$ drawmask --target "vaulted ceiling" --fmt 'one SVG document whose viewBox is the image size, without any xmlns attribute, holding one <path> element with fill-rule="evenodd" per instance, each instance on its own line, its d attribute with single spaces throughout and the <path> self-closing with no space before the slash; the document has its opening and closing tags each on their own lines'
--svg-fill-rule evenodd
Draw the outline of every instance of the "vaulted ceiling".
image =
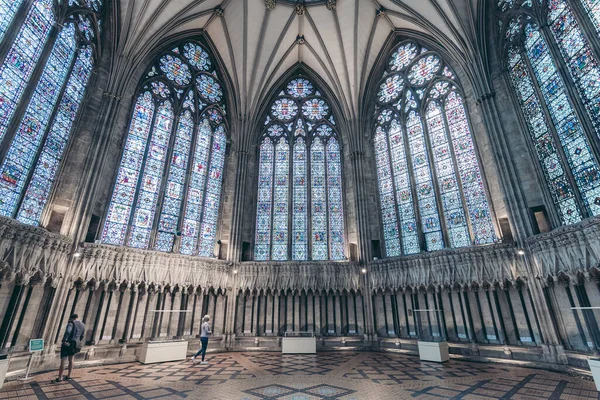
<svg viewBox="0 0 600 400">
<path fill-rule="evenodd" d="M 274 83 L 291 67 L 300 62 L 309 66 L 327 83 L 337 97 L 347 118 L 355 117 L 360 107 L 359 100 L 374 64 L 392 30 L 399 29 L 422 33 L 434 38 L 445 48 L 459 59 L 468 61 L 476 52 L 477 0 L 304 0 L 304 7 L 291 0 L 119 0 L 119 33 L 116 39 L 116 47 L 121 54 L 141 55 L 149 49 L 158 46 L 163 38 L 192 29 L 204 29 L 214 43 L 233 82 L 237 109 L 243 115 L 253 115 Z"/>
</svg>

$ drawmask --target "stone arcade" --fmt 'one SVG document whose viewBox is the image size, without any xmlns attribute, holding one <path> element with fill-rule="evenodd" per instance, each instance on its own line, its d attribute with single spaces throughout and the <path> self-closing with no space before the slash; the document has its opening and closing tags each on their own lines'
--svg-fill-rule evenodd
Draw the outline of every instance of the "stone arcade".
<svg viewBox="0 0 600 400">
<path fill-rule="evenodd" d="M 202 315 L 210 314 L 213 333 L 209 349 L 227 352 L 280 350 L 285 332 L 315 332 L 318 351 L 398 351 L 417 355 L 417 340 L 448 340 L 451 353 L 477 360 L 499 359 L 534 362 L 553 368 L 588 368 L 588 358 L 600 352 L 599 313 L 592 308 L 600 306 L 600 7 L 594 0 L 511 0 L 487 1 L 245 0 L 203 1 L 131 0 L 0 0 L 0 347 L 10 354 L 10 372 L 26 368 L 29 339 L 43 338 L 47 347 L 32 365 L 34 372 L 56 368 L 62 333 L 69 315 L 76 312 L 87 326 L 81 360 L 100 363 L 135 361 L 142 343 L 151 339 L 187 339 L 196 347 Z"/>
</svg>

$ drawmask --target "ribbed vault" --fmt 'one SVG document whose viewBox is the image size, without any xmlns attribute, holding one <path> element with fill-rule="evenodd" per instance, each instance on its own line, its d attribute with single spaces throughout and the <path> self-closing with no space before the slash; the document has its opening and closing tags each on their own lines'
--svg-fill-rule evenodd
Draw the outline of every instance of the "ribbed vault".
<svg viewBox="0 0 600 400">
<path fill-rule="evenodd" d="M 305 1 L 303 5 L 288 0 L 119 0 L 119 32 L 116 44 L 119 53 L 130 59 L 142 59 L 149 50 L 157 47 L 165 37 L 186 31 L 202 29 L 207 32 L 215 46 L 231 78 L 235 95 L 235 107 L 241 115 L 254 116 L 273 84 L 296 63 L 304 63 L 321 76 L 337 97 L 346 118 L 356 119 L 361 107 L 360 102 L 370 73 L 391 31 L 399 29 L 433 37 L 450 53 L 467 64 L 477 64 L 474 48 L 477 42 L 477 0 L 347 0 Z"/>
</svg>

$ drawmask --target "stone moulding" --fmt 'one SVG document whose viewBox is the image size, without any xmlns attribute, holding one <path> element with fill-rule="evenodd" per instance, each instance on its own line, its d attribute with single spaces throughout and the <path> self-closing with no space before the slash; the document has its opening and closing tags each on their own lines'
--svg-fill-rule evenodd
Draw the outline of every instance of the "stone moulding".
<svg viewBox="0 0 600 400">
<path fill-rule="evenodd" d="M 185 287 L 220 288 L 225 289 L 230 286 L 230 280 L 232 276 L 232 264 L 221 260 L 206 259 L 198 257 L 108 245 L 85 243 L 83 247 L 83 254 L 76 262 L 72 275 L 73 281 L 79 281 L 84 284 L 92 282 L 99 282 L 107 284 L 115 282 L 119 285 L 123 283 L 143 283 L 157 287 Z"/>
<path fill-rule="evenodd" d="M 331 290 L 336 291 L 351 290 L 358 291 L 361 287 L 361 280 L 360 267 L 357 263 L 341 262 L 323 262 L 305 261 L 307 262 L 263 263 L 241 263 L 238 268 L 239 288 L 243 290 L 281 290 L 316 291 Z"/>
<path fill-rule="evenodd" d="M 69 256 L 72 249 L 73 240 L 65 236 L 49 232 L 43 228 L 22 224 L 15 220 L 0 216 L 0 283 L 13 281 L 23 285 L 31 283 L 31 281 L 48 283 L 55 287 L 60 279 L 65 275 Z"/>
<path fill-rule="evenodd" d="M 526 240 L 526 244 L 533 260 L 536 277 L 546 282 L 565 281 L 581 281 L 581 279 L 593 279 L 598 280 L 600 276 L 600 216 L 595 216 L 576 224 L 559 228 L 549 232 L 531 237 Z"/>
<path fill-rule="evenodd" d="M 369 267 L 369 274 L 372 290 L 415 290 L 425 288 L 453 287 L 498 285 L 503 286 L 508 283 L 513 283 L 520 277 L 525 275 L 524 259 L 517 254 L 513 245 L 501 244 L 494 245 L 445 250 L 373 261 Z"/>
</svg>

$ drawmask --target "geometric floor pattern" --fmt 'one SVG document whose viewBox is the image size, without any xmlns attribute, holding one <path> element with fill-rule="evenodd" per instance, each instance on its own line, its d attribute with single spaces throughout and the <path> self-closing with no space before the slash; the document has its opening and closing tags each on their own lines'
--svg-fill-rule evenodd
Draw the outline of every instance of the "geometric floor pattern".
<svg viewBox="0 0 600 400">
<path fill-rule="evenodd" d="M 0 399 L 116 399 L 120 400 L 167 399 L 253 400 L 262 399 L 300 400 L 419 399 L 554 399 L 600 399 L 592 381 L 548 371 L 488 363 L 477 363 L 455 360 L 442 364 L 420 361 L 418 357 L 393 353 L 347 352 L 322 352 L 315 355 L 283 355 L 274 352 L 252 353 L 231 353 L 210 354 L 208 365 L 194 365 L 189 362 L 176 362 L 144 365 L 137 363 L 120 364 L 74 369 L 72 380 L 55 384 L 48 383 L 56 376 L 54 372 L 35 375 L 30 382 L 8 381 L 0 392 Z"/>
</svg>

